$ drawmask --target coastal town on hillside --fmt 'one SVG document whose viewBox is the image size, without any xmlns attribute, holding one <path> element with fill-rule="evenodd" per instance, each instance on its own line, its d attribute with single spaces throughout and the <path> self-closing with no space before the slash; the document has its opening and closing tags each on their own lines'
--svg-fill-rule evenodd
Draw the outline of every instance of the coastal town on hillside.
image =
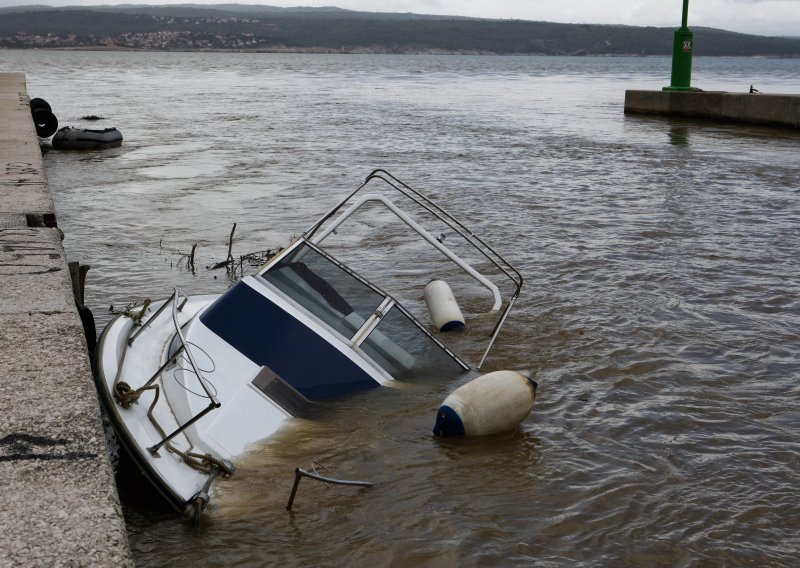
<svg viewBox="0 0 800 568">
<path fill-rule="evenodd" d="M 138 33 L 123 33 L 115 36 L 87 34 L 81 35 L 72 33 L 64 35 L 52 34 L 40 35 L 21 32 L 10 36 L 0 36 L 0 49 L 31 48 L 70 48 L 74 49 L 99 47 L 112 48 L 151 50 L 236 49 L 253 49 L 270 44 L 268 38 L 258 37 L 251 33 L 231 34 L 196 33 L 187 31 L 157 31 Z"/>
</svg>

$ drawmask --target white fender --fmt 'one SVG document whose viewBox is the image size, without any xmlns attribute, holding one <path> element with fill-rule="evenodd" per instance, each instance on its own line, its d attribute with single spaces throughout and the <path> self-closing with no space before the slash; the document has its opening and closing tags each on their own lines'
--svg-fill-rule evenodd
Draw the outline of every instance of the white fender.
<svg viewBox="0 0 800 568">
<path fill-rule="evenodd" d="M 485 374 L 456 389 L 444 400 L 437 413 L 437 419 L 433 430 L 434 434 L 444 436 L 481 436 L 494 434 L 514 429 L 527 417 L 533 406 L 536 396 L 537 383 L 517 372 L 504 370 Z"/>
<path fill-rule="evenodd" d="M 432 280 L 424 287 L 424 297 L 432 320 L 437 329 L 444 332 L 459 329 L 463 329 L 465 325 L 463 315 L 448 284 L 442 280 Z"/>
</svg>

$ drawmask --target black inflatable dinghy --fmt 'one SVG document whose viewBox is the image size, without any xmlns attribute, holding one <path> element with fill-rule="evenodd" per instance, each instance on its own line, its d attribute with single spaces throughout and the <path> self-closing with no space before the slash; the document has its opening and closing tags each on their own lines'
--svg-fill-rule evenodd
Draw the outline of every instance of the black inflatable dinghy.
<svg viewBox="0 0 800 568">
<path fill-rule="evenodd" d="M 52 143 L 54 149 L 77 149 L 79 150 L 112 148 L 121 146 L 123 138 L 121 133 L 115 128 L 108 128 L 101 130 L 82 129 L 73 127 L 63 127 L 53 136 Z"/>
</svg>

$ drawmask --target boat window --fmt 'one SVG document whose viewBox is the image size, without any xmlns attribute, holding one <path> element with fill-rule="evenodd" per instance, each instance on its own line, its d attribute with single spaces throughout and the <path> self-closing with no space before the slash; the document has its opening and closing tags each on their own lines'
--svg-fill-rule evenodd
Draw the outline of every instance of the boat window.
<svg viewBox="0 0 800 568">
<path fill-rule="evenodd" d="M 291 385 L 276 374 L 273 370 L 266 366 L 262 366 L 259 372 L 252 381 L 252 384 L 285 410 L 294 416 L 300 416 L 306 408 L 314 404 Z"/>
<path fill-rule="evenodd" d="M 399 308 L 393 307 L 359 347 L 396 379 L 403 380 L 418 378 L 431 378 L 450 377 L 464 369 L 430 337 L 426 334 Z"/>
<path fill-rule="evenodd" d="M 351 338 L 381 303 L 385 297 L 364 283 L 309 246 L 303 244 L 269 268 L 267 272 L 261 274 L 260 277 L 272 284 L 335 330 L 347 338 Z"/>
</svg>

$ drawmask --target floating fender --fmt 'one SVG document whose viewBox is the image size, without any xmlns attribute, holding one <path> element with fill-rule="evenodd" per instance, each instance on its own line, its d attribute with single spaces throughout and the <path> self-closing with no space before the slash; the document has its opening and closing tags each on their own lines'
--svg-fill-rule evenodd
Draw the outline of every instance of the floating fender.
<svg viewBox="0 0 800 568">
<path fill-rule="evenodd" d="M 448 284 L 442 280 L 432 280 L 424 287 L 424 297 L 432 320 L 437 329 L 444 332 L 463 329 L 465 324 L 463 315 Z"/>
<path fill-rule="evenodd" d="M 31 113 L 36 129 L 37 135 L 42 138 L 47 138 L 55 134 L 58 129 L 58 121 L 54 114 L 48 110 L 42 109 L 37 109 Z"/>
<path fill-rule="evenodd" d="M 446 437 L 481 436 L 490 435 L 514 429 L 528 416 L 535 402 L 537 383 L 517 372 L 504 370 L 485 374 L 458 388 L 444 400 L 437 413 L 436 423 L 433 430 L 435 435 Z"/>
</svg>

